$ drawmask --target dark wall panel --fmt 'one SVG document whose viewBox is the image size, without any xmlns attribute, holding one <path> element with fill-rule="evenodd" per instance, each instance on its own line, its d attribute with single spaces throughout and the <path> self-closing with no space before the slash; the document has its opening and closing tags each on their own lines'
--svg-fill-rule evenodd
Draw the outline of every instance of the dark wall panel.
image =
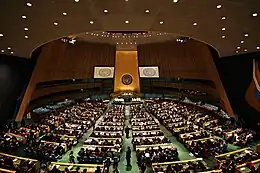
<svg viewBox="0 0 260 173">
<path fill-rule="evenodd" d="M 22 97 L 28 83 L 33 66 L 33 60 L 22 58 L 10 56 L 2 55 L 0 55 L 0 117 L 1 119 L 0 124 L 0 128 L 2 128 L 9 118 L 10 119 L 15 118 L 15 114 L 16 112 L 19 108 Z"/>
</svg>

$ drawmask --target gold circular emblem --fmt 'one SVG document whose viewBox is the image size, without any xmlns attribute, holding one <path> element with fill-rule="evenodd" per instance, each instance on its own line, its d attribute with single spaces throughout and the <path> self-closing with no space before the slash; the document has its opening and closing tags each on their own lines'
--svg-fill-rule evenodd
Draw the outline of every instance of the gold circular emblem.
<svg viewBox="0 0 260 173">
<path fill-rule="evenodd" d="M 121 80 L 124 85 L 130 85 L 133 81 L 133 79 L 131 75 L 127 74 L 126 74 L 122 76 Z"/>
</svg>

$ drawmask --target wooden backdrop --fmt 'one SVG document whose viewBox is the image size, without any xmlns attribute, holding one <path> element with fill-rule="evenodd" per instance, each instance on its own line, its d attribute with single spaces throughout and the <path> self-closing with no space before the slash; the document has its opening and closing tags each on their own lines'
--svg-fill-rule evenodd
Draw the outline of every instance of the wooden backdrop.
<svg viewBox="0 0 260 173">
<path fill-rule="evenodd" d="M 41 48 L 41 52 L 39 56 L 34 70 L 29 84 L 26 91 L 16 118 L 17 121 L 21 120 L 22 117 L 25 111 L 28 106 L 31 99 L 37 83 L 42 82 L 58 80 L 79 79 L 94 78 L 94 66 L 114 66 L 115 62 L 116 47 L 111 45 L 97 43 L 77 42 L 74 44 L 64 43 L 59 40 L 57 40 L 44 45 Z M 42 95 L 39 93 L 34 93 L 34 99 L 36 95 Z"/>
</svg>

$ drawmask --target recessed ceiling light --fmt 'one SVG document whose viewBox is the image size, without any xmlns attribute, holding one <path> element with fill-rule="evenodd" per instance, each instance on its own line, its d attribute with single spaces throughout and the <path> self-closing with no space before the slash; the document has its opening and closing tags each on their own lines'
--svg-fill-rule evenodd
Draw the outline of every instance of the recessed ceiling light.
<svg viewBox="0 0 260 173">
<path fill-rule="evenodd" d="M 7 47 L 8 50 L 11 50 L 11 47 Z"/>
<path fill-rule="evenodd" d="M 218 6 L 217 4 L 217 9 L 223 8 L 221 7 L 223 6 L 219 4 Z"/>
<path fill-rule="evenodd" d="M 28 37 L 29 36 L 25 35 L 25 39 L 28 39 Z"/>
<path fill-rule="evenodd" d="M 128 0 L 126 0 L 124 1 L 128 2 Z"/>
<path fill-rule="evenodd" d="M 253 13 L 252 15 L 253 17 L 257 17 L 259 15 L 257 13 Z"/>
<path fill-rule="evenodd" d="M 22 18 L 24 19 L 28 18 L 24 15 L 22 15 Z"/>
<path fill-rule="evenodd" d="M 225 31 L 227 29 L 224 27 L 222 27 L 222 31 Z"/>
<path fill-rule="evenodd" d="M 68 14 L 65 12 L 62 13 L 64 17 L 65 16 Z"/>
<path fill-rule="evenodd" d="M 247 49 L 244 49 L 245 52 L 247 52 Z"/>
<path fill-rule="evenodd" d="M 29 7 L 33 6 L 32 5 L 32 3 L 28 2 L 25 4 Z"/>
<path fill-rule="evenodd" d="M 245 33 L 244 36 L 247 37 L 250 35 L 247 33 Z"/>
<path fill-rule="evenodd" d="M 222 39 L 225 39 L 226 36 L 224 35 L 222 35 Z"/>
<path fill-rule="evenodd" d="M 127 24 L 130 22 L 127 20 L 124 22 Z"/>
<path fill-rule="evenodd" d="M 240 49 L 240 46 L 238 46 L 237 49 Z"/>
<path fill-rule="evenodd" d="M 23 29 L 26 31 L 30 30 L 26 27 Z"/>
<path fill-rule="evenodd" d="M 245 43 L 244 42 L 244 40 L 241 40 L 241 44 Z"/>
<path fill-rule="evenodd" d="M 58 22 L 56 22 L 52 23 L 56 26 L 58 26 Z"/>
<path fill-rule="evenodd" d="M 158 22 L 161 24 L 162 24 L 165 22 L 163 21 Z"/>
<path fill-rule="evenodd" d="M 146 8 L 145 13 L 149 13 L 150 11 L 151 10 L 147 9 Z"/>
<path fill-rule="evenodd" d="M 3 37 L 5 35 L 1 33 L 0 32 L 0 37 Z"/>
<path fill-rule="evenodd" d="M 94 24 L 94 21 L 90 21 L 90 24 Z"/>
<path fill-rule="evenodd" d="M 14 52 L 12 51 L 9 53 L 14 54 Z"/>
<path fill-rule="evenodd" d="M 195 22 L 194 21 L 193 26 L 197 26 L 198 24 L 199 23 Z"/>
<path fill-rule="evenodd" d="M 106 9 L 105 8 L 103 12 L 105 13 L 108 13 L 108 10 Z"/>
<path fill-rule="evenodd" d="M 222 18 L 222 20 L 226 20 L 226 16 L 222 16 L 221 20 Z"/>
<path fill-rule="evenodd" d="M 256 49 L 259 50 L 260 48 L 260 46 L 257 46 Z"/>
<path fill-rule="evenodd" d="M 173 0 L 174 3 L 177 3 L 179 1 L 177 0 Z"/>
<path fill-rule="evenodd" d="M 237 53 L 239 53 L 238 49 L 236 52 Z"/>
<path fill-rule="evenodd" d="M 74 0 L 75 2 L 79 2 L 79 0 Z"/>
<path fill-rule="evenodd" d="M 5 52 L 2 48 L 1 52 L 4 53 Z"/>
</svg>

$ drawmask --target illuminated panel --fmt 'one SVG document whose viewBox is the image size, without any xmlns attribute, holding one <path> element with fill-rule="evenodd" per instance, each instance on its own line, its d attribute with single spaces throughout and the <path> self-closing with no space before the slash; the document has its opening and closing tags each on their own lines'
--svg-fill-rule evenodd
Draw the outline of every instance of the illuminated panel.
<svg viewBox="0 0 260 173">
<path fill-rule="evenodd" d="M 131 92 L 135 92 L 139 93 L 140 91 L 139 77 L 138 70 L 138 62 L 137 51 L 117 51 L 116 54 L 115 71 L 114 90 L 115 93 L 121 92 L 125 92 L 129 91 Z"/>
</svg>

